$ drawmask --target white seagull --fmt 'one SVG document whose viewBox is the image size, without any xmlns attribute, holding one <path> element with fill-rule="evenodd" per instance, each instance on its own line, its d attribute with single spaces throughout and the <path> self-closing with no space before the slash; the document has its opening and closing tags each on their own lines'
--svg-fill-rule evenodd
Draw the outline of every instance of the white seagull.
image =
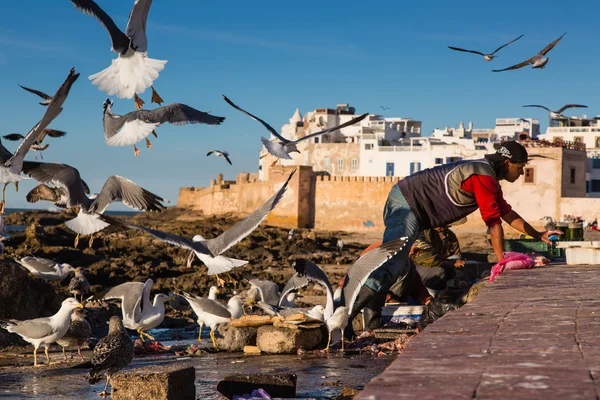
<svg viewBox="0 0 600 400">
<path fill-rule="evenodd" d="M 55 205 L 68 208 L 79 207 L 79 211 L 76 218 L 65 222 L 67 227 L 77 233 L 74 246 L 77 247 L 80 235 L 91 235 L 89 245 L 91 248 L 93 241 L 93 234 L 107 227 L 109 224 L 99 219 L 99 217 L 111 203 L 119 201 L 131 208 L 143 211 L 161 211 L 166 208 L 161 202 L 168 201 L 150 192 L 125 178 L 115 175 L 108 178 L 99 194 L 91 198 L 86 195 L 84 186 L 78 170 L 66 164 L 35 162 L 27 162 L 23 168 L 23 172 L 39 182 L 45 184 L 54 184 L 66 190 L 67 198 L 61 197 Z M 28 195 L 28 199 L 37 201 L 37 197 Z"/>
<path fill-rule="evenodd" d="M 222 157 L 231 165 L 232 165 L 232 163 L 229 157 L 229 153 L 226 151 L 212 150 L 207 153 L 207 156 L 209 156 L 212 154 Z"/>
<path fill-rule="evenodd" d="M 237 223 L 217 237 L 212 239 L 206 239 L 200 235 L 196 235 L 190 240 L 177 235 L 132 224 L 128 222 L 104 215 L 98 217 L 109 224 L 144 231 L 164 242 L 190 250 L 188 265 L 190 265 L 194 255 L 208 267 L 208 275 L 214 275 L 227 272 L 234 268 L 245 265 L 249 262 L 220 255 L 242 240 L 257 228 L 260 224 L 278 204 L 286 191 L 289 183 L 296 170 L 294 170 L 279 190 L 270 199 L 248 216 Z"/>
<path fill-rule="evenodd" d="M 233 107 L 255 120 L 259 122 L 276 137 L 279 141 L 271 141 L 261 136 L 261 140 L 268 152 L 278 158 L 290 160 L 292 159 L 290 153 L 295 152 L 300 153 L 296 145 L 301 142 L 308 139 L 344 128 L 355 124 L 366 118 L 369 114 L 363 114 L 340 125 L 307 135 L 299 139 L 292 141 L 285 138 L 280 134 L 266 122 L 241 108 L 235 104 L 229 99 L 223 95 L 225 101 Z"/>
<path fill-rule="evenodd" d="M 106 145 L 119 147 L 133 145 L 134 147 L 134 155 L 139 156 L 139 149 L 135 146 L 138 141 L 145 139 L 147 148 L 153 148 L 147 136 L 152 133 L 156 138 L 157 135 L 154 129 L 164 123 L 170 123 L 176 125 L 192 124 L 201 123 L 211 125 L 219 125 L 226 119 L 223 117 L 219 117 L 203 112 L 181 103 L 175 103 L 167 105 L 151 110 L 138 110 L 130 112 L 124 115 L 112 114 L 111 107 L 113 103 L 109 98 L 103 104 L 103 122 L 105 139 Z"/>
<path fill-rule="evenodd" d="M 494 72 L 500 72 L 510 70 L 518 69 L 526 66 L 530 64 L 532 65 L 532 68 L 539 68 L 544 69 L 550 58 L 544 58 L 545 55 L 563 38 L 566 33 L 563 34 L 563 35 L 551 43 L 534 56 L 523 62 L 503 69 L 497 70 L 491 70 Z"/>
<path fill-rule="evenodd" d="M 478 51 L 472 50 L 468 50 L 460 48 L 449 46 L 448 47 L 453 50 L 464 52 L 467 52 L 477 54 L 483 56 L 484 60 L 487 61 L 491 61 L 496 57 L 495 54 L 496 53 L 503 48 L 516 41 L 525 35 L 521 34 L 523 35 L 521 35 L 515 39 L 499 47 L 491 53 L 483 53 Z"/>
<path fill-rule="evenodd" d="M 148 47 L 146 32 L 146 24 L 152 0 L 136 0 L 130 14 L 125 33 L 120 30 L 111 18 L 93 0 L 70 0 L 78 10 L 94 17 L 100 22 L 109 33 L 112 44 L 111 50 L 118 54 L 117 58 L 113 60 L 110 66 L 104 70 L 88 77 L 100 90 L 105 92 L 109 95 L 115 95 L 119 98 L 134 98 L 136 108 L 141 108 L 144 102 L 136 95 L 143 93 L 148 87 L 152 87 L 152 97 L 151 101 L 160 105 L 163 101 L 152 86 L 154 80 L 158 78 L 159 72 L 163 70 L 167 60 L 160 60 L 149 58 L 147 53 Z"/>
<path fill-rule="evenodd" d="M 65 262 L 61 264 L 49 259 L 30 256 L 26 256 L 19 260 L 15 258 L 15 261 L 29 271 L 33 275 L 45 281 L 60 281 L 67 277 L 70 273 L 75 271 L 75 268 Z"/>
<path fill-rule="evenodd" d="M 573 104 L 567 104 L 560 108 L 559 110 L 555 111 L 551 110 L 548 108 L 542 105 L 525 105 L 522 107 L 533 107 L 542 108 L 546 110 L 550 113 L 550 117 L 554 119 L 563 118 L 561 119 L 565 119 L 568 118 L 562 115 L 562 114 L 566 109 L 571 108 L 585 108 L 589 107 L 585 105 Z"/>
<path fill-rule="evenodd" d="M 69 329 L 71 313 L 75 308 L 84 308 L 75 298 L 68 298 L 62 302 L 61 307 L 57 313 L 49 317 L 38 318 L 21 321 L 13 319 L 0 319 L 0 327 L 6 329 L 8 332 L 17 334 L 30 344 L 34 345 L 34 366 L 38 367 L 37 358 L 37 350 L 41 345 L 45 345 L 45 354 L 49 365 L 50 359 L 48 353 L 48 349 L 50 345 L 65 335 Z"/>
</svg>

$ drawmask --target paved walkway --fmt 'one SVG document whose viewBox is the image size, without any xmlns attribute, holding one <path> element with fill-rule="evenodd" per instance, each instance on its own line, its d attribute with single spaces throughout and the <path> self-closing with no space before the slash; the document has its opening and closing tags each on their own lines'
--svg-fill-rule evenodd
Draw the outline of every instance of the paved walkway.
<svg viewBox="0 0 600 400">
<path fill-rule="evenodd" d="M 569 266 L 562 264 L 544 268 L 506 272 L 481 290 L 473 302 L 451 312 L 429 326 L 410 342 L 394 362 L 380 375 L 372 380 L 360 394 L 360 399 L 505 399 L 600 399 L 600 266 Z"/>
</svg>

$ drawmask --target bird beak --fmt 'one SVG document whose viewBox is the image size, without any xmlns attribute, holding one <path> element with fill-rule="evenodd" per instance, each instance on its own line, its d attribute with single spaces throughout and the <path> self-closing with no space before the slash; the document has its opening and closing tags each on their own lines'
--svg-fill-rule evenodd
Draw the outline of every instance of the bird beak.
<svg viewBox="0 0 600 400">
<path fill-rule="evenodd" d="M 295 152 L 299 154 L 300 154 L 302 153 L 298 150 L 294 150 L 291 152 Z"/>
<path fill-rule="evenodd" d="M 84 308 L 84 306 L 80 303 L 78 303 L 77 306 L 77 308 Z"/>
<path fill-rule="evenodd" d="M 221 294 L 221 292 L 218 288 L 216 291 L 215 289 L 215 294 Z"/>
<path fill-rule="evenodd" d="M 252 307 L 254 306 L 255 302 L 253 299 L 247 299 L 246 301 L 245 299 L 244 305 Z"/>
</svg>

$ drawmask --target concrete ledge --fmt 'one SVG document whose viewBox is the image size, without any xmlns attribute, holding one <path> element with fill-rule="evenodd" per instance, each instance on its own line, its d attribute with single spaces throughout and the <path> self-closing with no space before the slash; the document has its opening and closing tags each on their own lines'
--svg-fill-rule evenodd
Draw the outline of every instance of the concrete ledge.
<svg viewBox="0 0 600 400">
<path fill-rule="evenodd" d="M 177 365 L 172 365 L 168 366 L 151 366 L 131 370 L 127 372 L 115 375 L 111 380 L 113 388 L 113 393 L 112 398 L 115 400 L 137 400 L 142 399 L 165 400 L 195 400 L 196 395 L 195 380 L 195 368 L 191 366 L 185 367 Z"/>
</svg>

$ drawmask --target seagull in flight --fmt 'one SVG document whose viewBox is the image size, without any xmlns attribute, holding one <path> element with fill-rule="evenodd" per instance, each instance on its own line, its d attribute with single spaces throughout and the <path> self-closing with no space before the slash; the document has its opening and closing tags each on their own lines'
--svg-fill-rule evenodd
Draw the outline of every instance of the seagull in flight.
<svg viewBox="0 0 600 400">
<path fill-rule="evenodd" d="M 523 62 L 503 69 L 497 70 L 491 70 L 494 72 L 500 72 L 510 70 L 518 69 L 526 66 L 530 64 L 532 65 L 532 68 L 539 68 L 544 69 L 550 58 L 544 58 L 545 55 L 556 46 L 566 33 L 566 31 L 563 35 L 551 43 L 534 56 Z"/>
<path fill-rule="evenodd" d="M 222 157 L 231 165 L 232 165 L 232 163 L 229 157 L 229 153 L 226 151 L 212 150 L 207 153 L 207 156 L 209 156 L 212 154 Z"/>
<path fill-rule="evenodd" d="M 130 145 L 134 145 L 134 154 L 137 158 L 140 152 L 136 145 L 138 141 L 145 139 L 147 147 L 151 150 L 152 146 L 147 136 L 152 133 L 156 137 L 155 128 L 165 123 L 180 125 L 202 123 L 212 125 L 219 125 L 226 119 L 223 117 L 217 117 L 193 108 L 187 105 L 179 103 L 175 103 L 167 105 L 151 110 L 138 110 L 130 112 L 124 115 L 113 114 L 110 107 L 114 104 L 108 97 L 103 104 L 103 120 L 105 139 L 106 145 L 119 147 Z"/>
<path fill-rule="evenodd" d="M 487 53 L 487 54 L 474 50 L 470 50 L 449 46 L 448 46 L 450 49 L 463 52 L 467 52 L 477 54 L 483 56 L 484 60 L 487 61 L 491 61 L 496 57 L 495 54 L 496 53 L 503 48 L 509 45 L 523 37 L 524 36 L 523 34 L 521 35 L 515 39 L 499 47 L 491 53 Z"/>
<path fill-rule="evenodd" d="M 41 104 L 39 105 L 48 106 L 49 105 L 51 100 L 52 100 L 52 97 L 41 91 L 22 86 L 23 85 L 17 85 L 19 86 L 23 89 L 38 96 L 44 100 L 38 104 Z"/>
<path fill-rule="evenodd" d="M 385 110 L 389 110 L 391 107 L 380 106 L 381 109 L 385 111 Z"/>
<path fill-rule="evenodd" d="M 153 81 L 158 78 L 159 72 L 163 70 L 167 60 L 160 60 L 149 58 L 147 53 L 148 47 L 146 32 L 146 24 L 152 0 L 136 0 L 130 13 L 125 32 L 121 31 L 107 13 L 92 0 L 71 0 L 76 9 L 97 19 L 110 35 L 112 46 L 111 50 L 118 54 L 117 58 L 113 60 L 110 66 L 102 71 L 88 77 L 100 90 L 105 92 L 109 95 L 115 95 L 119 98 L 134 98 L 136 108 L 140 109 L 145 102 L 136 95 L 145 91 L 149 87 L 153 88 L 151 102 L 161 105 L 164 101 L 157 93 L 152 85 Z"/>
<path fill-rule="evenodd" d="M 548 108 L 542 105 L 525 105 L 522 107 L 535 107 L 542 108 L 546 110 L 550 113 L 550 117 L 553 118 L 557 119 L 562 118 L 568 118 L 562 115 L 562 114 L 566 109 L 571 108 L 585 108 L 589 107 L 585 105 L 573 104 L 567 104 L 560 108 L 559 110 L 555 111 L 551 110 Z"/>
<path fill-rule="evenodd" d="M 42 132 L 31 146 L 31 150 L 40 153 L 40 158 L 43 159 L 42 152 L 48 148 L 50 144 L 42 144 L 45 137 L 48 136 L 56 138 L 65 136 L 67 132 L 47 128 Z M 3 138 L 10 141 L 16 141 L 21 140 L 25 138 L 22 134 L 16 133 L 11 133 L 13 134 L 4 135 Z M 37 160 L 37 154 L 36 156 Z"/>
<path fill-rule="evenodd" d="M 271 141 L 263 137 L 260 139 L 269 153 L 278 158 L 290 160 L 292 159 L 290 153 L 294 152 L 301 153 L 298 149 L 296 145 L 302 141 L 330 132 L 335 131 L 359 122 L 368 116 L 368 113 L 363 114 L 340 125 L 307 135 L 294 141 L 290 141 L 282 136 L 273 128 L 263 120 L 246 111 L 235 104 L 223 94 L 224 99 L 228 104 L 255 120 L 259 122 L 277 138 L 281 142 Z"/>
</svg>

